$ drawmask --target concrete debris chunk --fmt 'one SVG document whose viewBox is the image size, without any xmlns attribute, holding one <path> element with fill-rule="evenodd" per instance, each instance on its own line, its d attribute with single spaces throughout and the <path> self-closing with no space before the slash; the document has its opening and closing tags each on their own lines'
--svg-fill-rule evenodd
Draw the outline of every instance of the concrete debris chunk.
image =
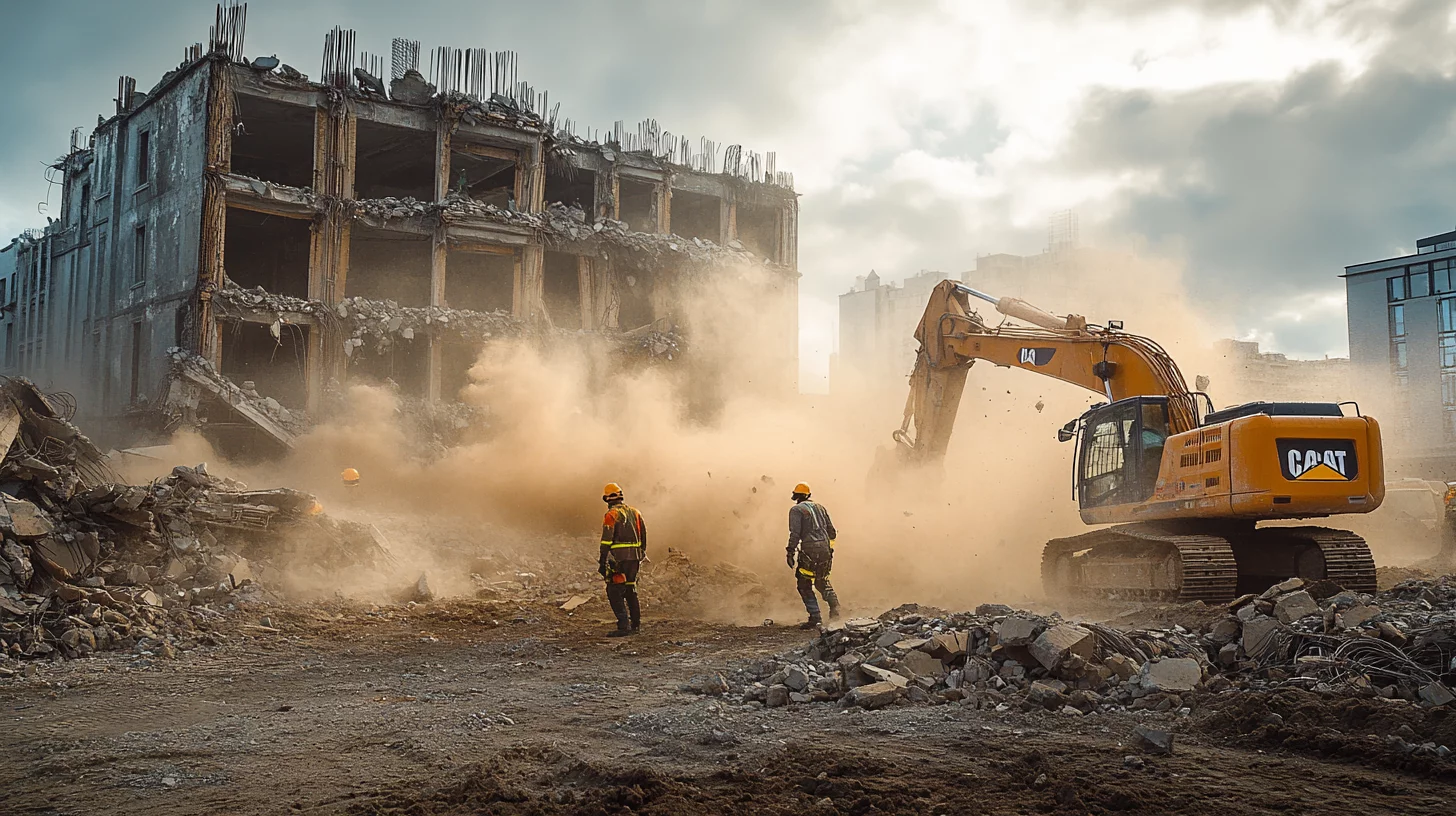
<svg viewBox="0 0 1456 816">
<path fill-rule="evenodd" d="M 859 666 L 860 671 L 870 677 L 873 681 L 888 683 L 898 688 L 904 688 L 908 686 L 909 680 L 903 675 L 893 671 L 866 663 Z"/>
<path fill-rule="evenodd" d="M 765 701 L 765 705 L 770 708 L 782 707 L 788 705 L 789 701 L 789 690 L 787 686 L 780 684 L 770 685 L 767 691 L 767 695 Z"/>
<path fill-rule="evenodd" d="M 1190 658 L 1164 658 L 1144 664 L 1138 676 L 1139 683 L 1145 688 L 1160 691 L 1172 691 L 1176 692 L 1191 691 L 1201 683 L 1203 674 L 1201 665 L 1197 660 Z"/>
<path fill-rule="evenodd" d="M 715 696 L 725 694 L 730 690 L 729 684 L 721 674 L 716 672 L 694 676 L 680 689 L 704 695 L 710 695 Z"/>
<path fill-rule="evenodd" d="M 806 690 L 809 686 L 809 676 L 804 670 L 797 666 L 790 666 L 786 673 L 784 683 L 791 691 L 802 692 Z"/>
<path fill-rule="evenodd" d="M 1019 617 L 1007 617 L 996 628 L 997 642 L 1005 646 L 1018 646 L 1030 644 L 1045 627 L 1044 623 L 1038 620 Z"/>
<path fill-rule="evenodd" d="M 911 672 L 917 677 L 942 678 L 948 673 L 942 661 L 923 651 L 914 650 L 907 653 L 901 661 L 901 666 Z"/>
<path fill-rule="evenodd" d="M 1381 613 L 1380 607 L 1376 606 L 1357 603 L 1335 614 L 1336 628 L 1344 629 L 1362 626 Z"/>
<path fill-rule="evenodd" d="M 877 709 L 889 705 L 899 698 L 903 692 L 904 687 L 888 682 L 877 682 L 857 687 L 853 689 L 842 698 L 844 706 L 857 706 L 867 709 Z"/>
<path fill-rule="evenodd" d="M 1259 597 L 1260 600 L 1271 600 L 1277 598 L 1278 596 L 1298 590 L 1305 586 L 1305 582 L 1301 579 L 1296 577 L 1288 579 L 1272 586 L 1265 590 Z"/>
<path fill-rule="evenodd" d="M 1244 653 L 1252 659 L 1261 661 L 1278 655 L 1283 649 L 1283 640 L 1282 635 L 1285 627 L 1277 620 L 1270 618 L 1257 618 L 1243 624 L 1241 643 Z"/>
<path fill-rule="evenodd" d="M 1068 657 L 1075 655 L 1086 661 L 1095 658 L 1096 637 L 1089 629 L 1073 624 L 1062 624 L 1045 629 L 1028 648 L 1032 655 L 1047 671 L 1054 671 L 1061 667 Z"/>
<path fill-rule="evenodd" d="M 1301 590 L 1291 592 L 1280 597 L 1275 604 L 1275 615 L 1281 623 L 1288 625 L 1311 615 L 1319 615 L 1321 611 L 1319 606 L 1308 593 Z"/>
<path fill-rule="evenodd" d="M 1450 705 L 1456 701 L 1456 696 L 1450 688 L 1439 682 L 1430 682 L 1421 687 L 1419 691 L 1419 696 L 1424 703 L 1432 707 Z"/>
<path fill-rule="evenodd" d="M 1163 755 L 1172 755 L 1174 746 L 1174 738 L 1171 732 L 1157 729 L 1142 725 L 1138 725 L 1134 730 L 1134 735 L 1142 749 L 1149 753 Z"/>
<path fill-rule="evenodd" d="M 580 594 L 569 598 L 561 604 L 561 609 L 568 612 L 572 611 L 591 601 L 592 596 L 588 595 Z"/>
</svg>

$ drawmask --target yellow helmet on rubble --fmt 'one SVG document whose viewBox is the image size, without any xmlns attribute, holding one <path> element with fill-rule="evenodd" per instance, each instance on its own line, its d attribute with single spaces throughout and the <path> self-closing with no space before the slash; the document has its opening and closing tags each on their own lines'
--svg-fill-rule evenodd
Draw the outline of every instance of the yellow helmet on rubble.
<svg viewBox="0 0 1456 816">
<path fill-rule="evenodd" d="M 623 492 L 621 487 L 617 483 L 609 482 L 603 487 L 603 500 L 619 499 L 623 497 Z"/>
<path fill-rule="evenodd" d="M 360 479 L 360 474 L 355 468 L 346 468 L 341 473 L 342 480 L 347 483 L 358 482 Z"/>
<path fill-rule="evenodd" d="M 808 496 L 812 493 L 810 486 L 806 483 L 801 482 L 795 485 L 793 492 L 794 495 L 801 495 Z"/>
</svg>

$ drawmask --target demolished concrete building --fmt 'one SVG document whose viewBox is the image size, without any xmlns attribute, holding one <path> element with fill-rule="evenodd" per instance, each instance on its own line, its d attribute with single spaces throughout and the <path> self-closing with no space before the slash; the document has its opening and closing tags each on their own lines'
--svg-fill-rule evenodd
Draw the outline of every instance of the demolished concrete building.
<svg viewBox="0 0 1456 816">
<path fill-rule="evenodd" d="M 763 373 L 789 392 L 796 384 L 797 202 L 790 177 L 756 154 L 664 133 L 654 122 L 579 135 L 534 88 L 516 78 L 514 53 L 439 48 L 429 56 L 430 83 L 419 71 L 419 44 L 396 39 L 389 83 L 381 60 L 357 51 L 350 30 L 327 35 L 320 82 L 272 58 L 245 59 L 242 28 L 223 24 L 229 9 L 219 6 L 219 27 L 147 93 L 122 76 L 114 112 L 53 165 L 64 183 L 60 218 L 15 240 L 0 259 L 9 264 L 15 317 L 6 326 L 6 371 L 82 395 L 95 423 L 155 413 L 168 393 L 177 348 L 197 355 L 223 377 L 295 412 L 317 412 L 329 384 L 390 379 L 404 396 L 429 402 L 452 399 L 480 347 L 481 335 L 463 336 L 458 323 L 499 326 L 499 334 L 569 330 L 610 333 L 674 326 L 681 297 L 697 282 L 747 266 L 765 271 L 782 298 L 764 311 L 760 328 L 781 351 L 781 371 Z M 349 317 L 373 313 L 382 317 L 370 332 Z"/>
</svg>

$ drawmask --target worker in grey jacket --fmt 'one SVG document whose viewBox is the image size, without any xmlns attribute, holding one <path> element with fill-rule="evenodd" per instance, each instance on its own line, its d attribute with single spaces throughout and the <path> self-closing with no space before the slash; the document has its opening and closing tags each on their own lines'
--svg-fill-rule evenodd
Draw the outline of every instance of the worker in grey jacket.
<svg viewBox="0 0 1456 816">
<path fill-rule="evenodd" d="M 816 587 L 829 607 L 829 616 L 832 621 L 839 616 L 839 599 L 829 580 L 836 534 L 828 512 L 824 507 L 810 500 L 811 490 L 807 484 L 801 482 L 795 486 L 792 499 L 795 503 L 789 512 L 789 533 L 787 551 L 787 565 L 796 571 L 798 590 L 810 618 L 799 628 L 808 629 L 819 627 L 822 623 L 820 608 L 814 592 Z"/>
</svg>

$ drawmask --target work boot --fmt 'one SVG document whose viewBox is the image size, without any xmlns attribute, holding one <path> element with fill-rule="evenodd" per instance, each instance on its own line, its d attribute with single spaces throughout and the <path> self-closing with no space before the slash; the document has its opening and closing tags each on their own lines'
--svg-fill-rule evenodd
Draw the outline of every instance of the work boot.
<svg viewBox="0 0 1456 816">
<path fill-rule="evenodd" d="M 813 615 L 804 623 L 799 625 L 799 629 L 804 630 L 809 630 L 818 628 L 823 624 L 819 615 Z"/>
<path fill-rule="evenodd" d="M 838 606 L 831 607 L 828 616 L 828 620 L 833 621 L 838 620 L 840 616 L 840 612 Z"/>
<path fill-rule="evenodd" d="M 635 630 L 624 626 L 623 626 L 606 634 L 607 637 L 625 637 L 633 634 Z"/>
</svg>

